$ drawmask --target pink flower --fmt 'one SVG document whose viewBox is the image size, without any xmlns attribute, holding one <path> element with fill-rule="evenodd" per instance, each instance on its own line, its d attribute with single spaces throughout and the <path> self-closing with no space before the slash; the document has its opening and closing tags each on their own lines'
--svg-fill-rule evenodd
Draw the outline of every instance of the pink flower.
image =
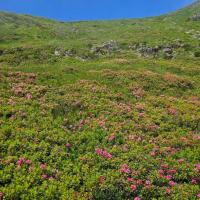
<svg viewBox="0 0 200 200">
<path fill-rule="evenodd" d="M 103 151 L 102 149 L 97 148 L 95 151 L 97 155 L 102 155 Z"/>
<path fill-rule="evenodd" d="M 169 185 L 171 186 L 175 186 L 176 184 L 177 183 L 173 181 L 169 181 Z"/>
<path fill-rule="evenodd" d="M 166 193 L 169 194 L 171 193 L 171 189 L 170 188 L 166 188 Z"/>
<path fill-rule="evenodd" d="M 104 121 L 100 121 L 99 120 L 98 125 L 103 128 L 105 126 L 105 122 Z"/>
<path fill-rule="evenodd" d="M 103 151 L 102 156 L 107 159 L 111 159 L 112 158 L 112 154 L 108 153 L 107 151 Z"/>
<path fill-rule="evenodd" d="M 111 159 L 112 158 L 112 154 L 108 153 L 108 152 L 98 148 L 98 149 L 95 150 L 96 154 L 102 157 L 107 159 Z"/>
<path fill-rule="evenodd" d="M 164 173 L 165 172 L 161 169 L 159 169 L 158 172 L 160 175 L 163 175 Z"/>
<path fill-rule="evenodd" d="M 150 152 L 150 154 L 152 157 L 156 156 L 156 153 L 153 151 L 154 152 Z"/>
<path fill-rule="evenodd" d="M 167 169 L 168 167 L 168 165 L 166 164 L 162 164 L 161 167 L 163 169 Z"/>
<path fill-rule="evenodd" d="M 173 108 L 169 108 L 168 111 L 169 114 L 172 115 L 177 115 L 177 113 L 178 113 L 176 109 Z"/>
<path fill-rule="evenodd" d="M 136 184 L 139 185 L 143 184 L 142 183 L 142 180 L 138 179 L 137 181 L 136 179 Z"/>
<path fill-rule="evenodd" d="M 127 181 L 130 182 L 128 183 L 133 182 L 133 178 L 129 178 L 131 177 L 127 178 Z"/>
<path fill-rule="evenodd" d="M 26 94 L 25 98 L 29 100 L 32 99 L 32 95 L 29 93 L 27 94 Z"/>
<path fill-rule="evenodd" d="M 170 175 L 166 175 L 168 176 L 164 176 L 165 179 L 170 180 L 172 179 L 172 176 Z"/>
<path fill-rule="evenodd" d="M 197 184 L 198 183 L 196 179 L 192 179 L 191 182 L 193 184 Z"/>
<path fill-rule="evenodd" d="M 145 185 L 150 185 L 152 183 L 148 180 L 146 180 L 145 183 Z"/>
<path fill-rule="evenodd" d="M 200 194 L 199 192 L 196 196 L 199 200 L 200 198 Z"/>
<path fill-rule="evenodd" d="M 150 125 L 149 124 L 147 128 L 149 131 L 153 131 L 152 132 L 157 130 L 159 127 L 155 124 L 151 124 Z"/>
<path fill-rule="evenodd" d="M 12 88 L 12 92 L 16 95 L 20 95 L 23 94 L 23 89 L 20 85 L 16 85 Z"/>
<path fill-rule="evenodd" d="M 172 174 L 176 173 L 176 170 L 172 169 L 170 170 L 168 170 L 168 174 Z"/>
<path fill-rule="evenodd" d="M 137 104 L 135 107 L 136 109 L 140 111 L 144 110 L 144 105 L 140 104 Z"/>
<path fill-rule="evenodd" d="M 84 125 L 86 121 L 83 119 L 81 120 L 80 121 L 80 125 Z"/>
<path fill-rule="evenodd" d="M 108 141 L 110 142 L 114 140 L 115 138 L 115 134 L 114 133 L 112 134 L 108 137 Z"/>
<path fill-rule="evenodd" d="M 40 164 L 40 169 L 44 170 L 46 167 L 46 165 L 44 164 Z"/>
<path fill-rule="evenodd" d="M 125 173 L 130 173 L 130 170 L 128 165 L 127 164 L 123 164 L 122 166 L 121 164 L 120 171 L 120 172 Z"/>
<path fill-rule="evenodd" d="M 142 200 L 138 197 L 135 197 L 134 200 Z"/>
<path fill-rule="evenodd" d="M 194 167 L 195 167 L 195 171 L 198 172 L 200 171 L 200 164 L 195 164 Z"/>
<path fill-rule="evenodd" d="M 130 186 L 130 189 L 133 191 L 137 190 L 137 186 L 133 184 L 133 185 Z"/>
<path fill-rule="evenodd" d="M 145 189 L 150 189 L 151 187 L 151 185 L 145 185 Z"/>
<path fill-rule="evenodd" d="M 69 149 L 73 146 L 69 143 L 66 143 L 65 146 L 65 147 Z"/>
<path fill-rule="evenodd" d="M 30 165 L 31 161 L 30 160 L 26 160 L 25 163 L 28 165 Z"/>
<path fill-rule="evenodd" d="M 196 136 L 196 139 L 199 140 L 200 140 L 200 136 Z"/>
<path fill-rule="evenodd" d="M 22 165 L 24 161 L 24 158 L 19 158 L 19 159 L 16 164 L 17 164 L 18 167 Z"/>
<path fill-rule="evenodd" d="M 184 161 L 184 159 L 179 159 L 178 162 L 180 164 L 182 164 Z"/>
<path fill-rule="evenodd" d="M 49 177 L 45 174 L 44 174 L 40 177 L 43 179 L 47 179 Z"/>
<path fill-rule="evenodd" d="M 137 115 L 140 117 L 142 117 L 146 114 L 142 112 L 141 112 Z"/>
</svg>

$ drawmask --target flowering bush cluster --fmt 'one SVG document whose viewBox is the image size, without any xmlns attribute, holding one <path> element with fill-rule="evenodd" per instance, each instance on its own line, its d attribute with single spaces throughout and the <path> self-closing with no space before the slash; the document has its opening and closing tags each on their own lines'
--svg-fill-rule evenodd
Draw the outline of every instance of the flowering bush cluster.
<svg viewBox="0 0 200 200">
<path fill-rule="evenodd" d="M 104 150 L 100 149 L 96 149 L 96 154 L 102 157 L 107 159 L 111 159 L 112 158 L 112 154 L 111 154 Z"/>
<path fill-rule="evenodd" d="M 151 199 L 194 200 L 200 198 L 200 141 L 199 128 L 200 113 L 199 81 L 186 73 L 184 78 L 179 74 L 175 75 L 171 73 L 164 74 L 148 69 L 140 70 L 126 69 L 112 70 L 112 66 L 108 69 L 92 69 L 88 66 L 89 79 L 83 72 L 77 72 L 77 77 L 71 74 L 65 74 L 62 67 L 48 72 L 39 71 L 35 73 L 21 72 L 14 72 L 10 73 L 4 70 L 0 77 L 4 83 L 1 87 L 0 133 L 0 199 L 82 199 L 147 200 Z"/>
</svg>

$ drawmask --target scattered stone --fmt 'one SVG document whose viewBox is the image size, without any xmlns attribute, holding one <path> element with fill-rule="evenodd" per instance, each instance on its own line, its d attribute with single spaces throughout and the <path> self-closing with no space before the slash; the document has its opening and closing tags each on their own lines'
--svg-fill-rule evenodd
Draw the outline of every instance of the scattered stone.
<svg viewBox="0 0 200 200">
<path fill-rule="evenodd" d="M 170 54 L 174 53 L 173 52 L 172 48 L 165 48 L 161 50 L 164 52 L 162 53 Z"/>
<path fill-rule="evenodd" d="M 71 49 L 66 51 L 65 50 L 64 55 L 66 57 L 73 57 L 75 55 L 75 51 Z"/>
<path fill-rule="evenodd" d="M 72 49 L 65 50 L 63 49 L 55 49 L 54 54 L 56 56 L 58 56 L 71 57 L 75 56 L 76 52 Z"/>
<path fill-rule="evenodd" d="M 55 50 L 54 54 L 56 55 L 54 56 L 60 56 L 61 55 L 59 50 Z"/>
<path fill-rule="evenodd" d="M 174 58 L 174 50 L 176 49 L 183 48 L 185 44 L 180 40 L 176 40 L 171 44 L 162 45 L 151 47 L 146 45 L 146 43 L 139 43 L 132 45 L 134 46 L 129 46 L 130 49 L 137 52 L 140 56 L 145 57 L 164 57 L 166 59 L 170 59 Z"/>
<path fill-rule="evenodd" d="M 151 56 L 151 55 L 155 56 L 158 51 L 158 49 L 153 47 L 148 47 L 142 46 L 144 47 L 139 47 L 137 50 L 137 51 L 141 56 L 146 57 Z"/>
<path fill-rule="evenodd" d="M 82 61 L 86 61 L 86 58 L 81 57 L 79 56 L 74 57 L 78 60 Z"/>
<path fill-rule="evenodd" d="M 116 41 L 112 40 L 107 42 L 106 42 L 101 45 L 95 46 L 92 47 L 90 51 L 92 53 L 98 55 L 104 55 L 106 54 L 111 55 L 114 51 L 118 50 L 118 45 Z"/>
<path fill-rule="evenodd" d="M 189 19 L 193 21 L 199 21 L 200 19 L 200 13 L 198 13 L 193 15 L 189 18 Z"/>
</svg>

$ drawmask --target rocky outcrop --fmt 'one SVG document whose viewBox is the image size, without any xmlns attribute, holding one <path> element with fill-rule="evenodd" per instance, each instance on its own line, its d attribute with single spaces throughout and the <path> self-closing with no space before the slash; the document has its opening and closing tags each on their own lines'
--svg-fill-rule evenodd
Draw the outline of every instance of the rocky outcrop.
<svg viewBox="0 0 200 200">
<path fill-rule="evenodd" d="M 117 50 L 118 50 L 118 45 L 116 41 L 112 40 L 107 42 L 106 42 L 100 45 L 94 46 L 91 48 L 90 52 L 97 55 L 103 55 L 107 54 L 110 55 Z"/>
<path fill-rule="evenodd" d="M 75 50 L 71 49 L 66 50 L 62 49 L 55 49 L 54 54 L 55 56 L 70 57 L 74 57 L 76 54 Z"/>
<path fill-rule="evenodd" d="M 129 48 L 136 52 L 139 56 L 146 57 L 164 57 L 166 59 L 170 59 L 174 58 L 175 54 L 175 49 L 178 49 L 184 47 L 184 45 L 181 40 L 176 40 L 176 41 L 170 44 L 167 44 L 155 46 L 151 47 L 144 43 L 138 43 L 132 46 L 129 46 Z"/>
<path fill-rule="evenodd" d="M 200 21 L 200 13 L 192 15 L 189 19 L 193 21 Z"/>
<path fill-rule="evenodd" d="M 55 49 L 54 54 L 55 56 L 62 57 L 72 57 L 83 61 L 105 55 L 111 55 L 119 51 L 120 50 L 119 46 L 117 42 L 113 40 L 107 41 L 100 45 L 90 45 L 89 49 L 84 52 L 80 53 L 76 52 L 76 50 L 72 49 L 63 49 L 59 48 Z M 166 59 L 170 59 L 174 58 L 176 54 L 176 50 L 180 48 L 184 48 L 185 44 L 181 41 L 179 40 L 175 40 L 175 41 L 169 44 L 163 44 L 155 46 L 150 46 L 145 43 L 136 43 L 133 45 L 129 46 L 129 50 L 130 49 L 138 54 L 139 56 L 144 57 L 152 57 L 157 58 L 161 57 Z M 127 48 L 123 50 L 128 50 Z"/>
</svg>

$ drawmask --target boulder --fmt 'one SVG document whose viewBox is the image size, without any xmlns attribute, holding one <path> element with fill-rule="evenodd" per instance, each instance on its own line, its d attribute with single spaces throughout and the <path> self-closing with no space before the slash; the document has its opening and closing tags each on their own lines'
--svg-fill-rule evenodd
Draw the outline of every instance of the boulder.
<svg viewBox="0 0 200 200">
<path fill-rule="evenodd" d="M 173 53 L 173 49 L 171 48 L 165 47 L 167 48 L 163 48 L 162 51 L 163 53 L 168 54 L 172 54 Z"/>
<path fill-rule="evenodd" d="M 156 56 L 156 55 L 159 51 L 159 47 L 157 46 L 153 47 L 149 47 L 144 44 L 141 44 L 137 45 L 133 47 L 136 51 L 137 52 L 142 56 L 147 57 L 152 56 Z"/>
<path fill-rule="evenodd" d="M 163 44 L 155 46 L 149 46 L 145 43 L 136 43 L 132 45 L 129 46 L 129 50 L 130 49 L 138 53 L 140 56 L 147 57 L 153 56 L 154 57 L 163 57 L 167 59 L 175 58 L 174 57 L 174 50 L 177 49 L 185 47 L 185 44 L 179 39 L 178 39 L 173 42 L 169 44 Z"/>
<path fill-rule="evenodd" d="M 193 21 L 199 21 L 200 19 L 200 13 L 192 15 L 189 19 Z"/>
<path fill-rule="evenodd" d="M 104 55 L 107 54 L 111 55 L 112 53 L 118 49 L 118 45 L 116 41 L 112 40 L 109 41 L 97 46 L 93 46 L 90 51 L 92 51 L 90 52 L 96 54 L 100 55 Z"/>
<path fill-rule="evenodd" d="M 75 54 L 74 50 L 70 49 L 71 50 L 67 50 L 64 52 L 64 56 L 67 57 L 73 57 Z"/>
<path fill-rule="evenodd" d="M 55 50 L 54 53 L 55 56 L 60 56 L 61 54 L 62 53 L 58 50 Z"/>
</svg>

